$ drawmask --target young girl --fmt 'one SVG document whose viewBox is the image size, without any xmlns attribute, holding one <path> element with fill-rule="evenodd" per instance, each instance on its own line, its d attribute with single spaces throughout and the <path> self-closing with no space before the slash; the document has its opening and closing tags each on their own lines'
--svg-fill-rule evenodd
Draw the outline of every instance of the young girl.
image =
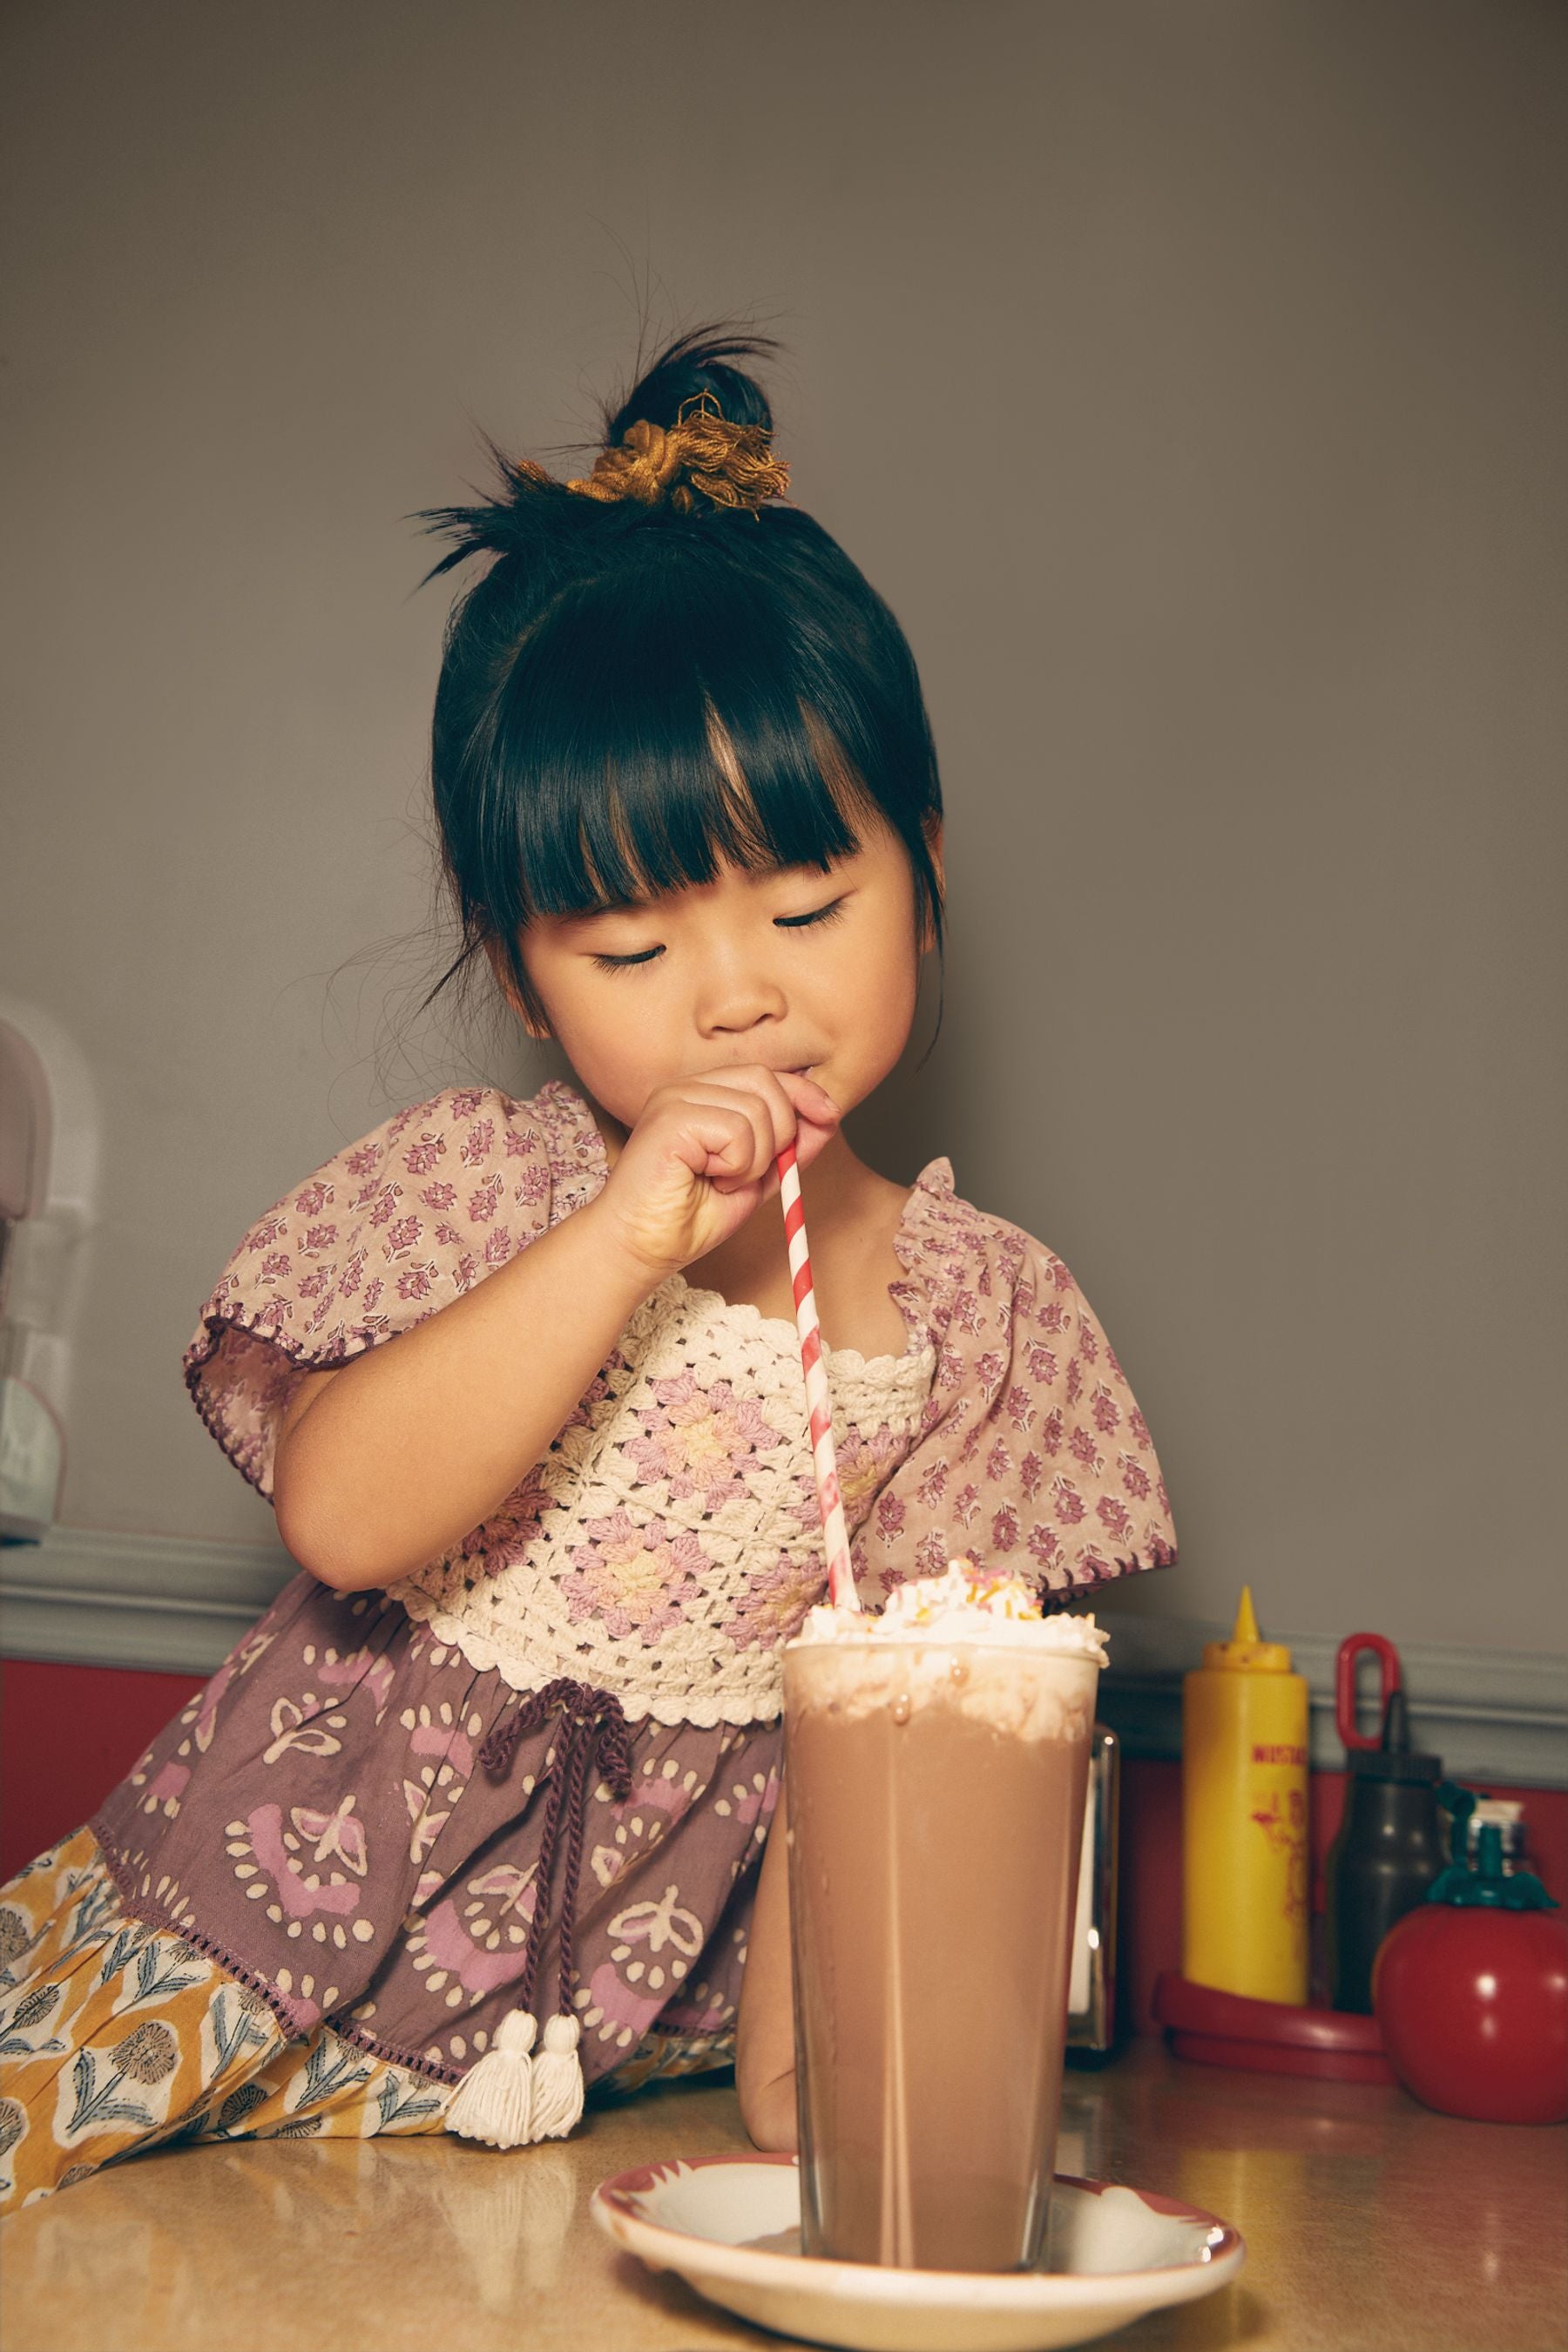
<svg viewBox="0 0 1568 2352">
<path fill-rule="evenodd" d="M 468 964 L 482 956 L 528 1034 L 558 1040 L 578 1078 L 519 1100 L 481 1087 L 444 1090 L 332 1157 L 250 1227 L 205 1303 L 184 1366 L 195 1408 L 241 1473 L 268 1497 L 300 1573 L 93 1818 L 0 1893 L 0 2189 L 20 2203 L 163 2141 L 454 2129 L 506 2147 L 572 2127 L 586 2084 L 614 2090 L 734 2063 L 746 2126 L 763 2147 L 795 2144 L 780 1764 L 780 1652 L 826 1580 L 773 1160 L 793 1140 L 801 1164 L 855 1565 L 865 1605 L 956 1555 L 1031 1577 L 1054 1603 L 1174 1559 L 1168 1507 L 1148 1433 L 1106 1339 L 1059 1258 L 957 1195 L 947 1159 L 900 1186 L 858 1160 L 841 1126 L 898 1063 L 942 921 L 941 792 L 915 663 L 889 608 L 787 489 L 752 362 L 765 345 L 710 330 L 667 346 L 613 420 L 590 477 L 563 482 L 520 460 L 491 501 L 429 519 L 488 569 L 454 608 L 436 698 L 433 790 Z"/>
</svg>

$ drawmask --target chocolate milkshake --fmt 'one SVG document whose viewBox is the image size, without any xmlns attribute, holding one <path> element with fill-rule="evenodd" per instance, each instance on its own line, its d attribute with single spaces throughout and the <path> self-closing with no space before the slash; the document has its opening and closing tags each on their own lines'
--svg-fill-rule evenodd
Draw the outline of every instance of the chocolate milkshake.
<svg viewBox="0 0 1568 2352">
<path fill-rule="evenodd" d="M 1083 1831 L 1089 1738 L 1104 1637 L 1091 1619 L 1042 1618 L 1026 1586 L 1014 1580 L 977 1580 L 959 1562 L 944 1576 L 901 1588 L 880 1618 L 818 1610 L 784 1654 L 785 1726 L 804 2251 L 902 2267 L 997 2271 L 1032 2266 L 1040 2253 L 1055 2152 L 1077 1874 Z"/>
</svg>

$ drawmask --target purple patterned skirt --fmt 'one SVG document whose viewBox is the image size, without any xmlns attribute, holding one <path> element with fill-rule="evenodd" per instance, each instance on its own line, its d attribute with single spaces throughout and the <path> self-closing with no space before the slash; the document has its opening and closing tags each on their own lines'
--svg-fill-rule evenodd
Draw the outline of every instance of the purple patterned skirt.
<svg viewBox="0 0 1568 2352">
<path fill-rule="evenodd" d="M 529 1704 L 493 1670 L 480 1671 L 384 1594 L 337 1594 L 302 1570 L 98 1811 L 91 1822 L 128 1910 L 195 1945 L 266 1998 L 289 2035 L 308 2035 L 323 2018 L 364 2050 L 449 2083 L 459 2081 L 529 1987 L 547 2011 L 563 1977 L 582 2028 L 581 2059 L 590 2085 L 631 2061 L 651 2034 L 730 2054 L 757 1870 L 778 1787 L 782 1727 L 623 1726 L 615 1701 L 584 1685 L 558 1685 Z"/>
</svg>

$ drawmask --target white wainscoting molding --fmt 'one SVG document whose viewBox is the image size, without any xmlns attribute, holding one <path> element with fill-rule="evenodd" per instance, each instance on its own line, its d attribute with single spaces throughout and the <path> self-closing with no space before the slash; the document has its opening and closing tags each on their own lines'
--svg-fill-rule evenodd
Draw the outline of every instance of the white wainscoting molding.
<svg viewBox="0 0 1568 2352">
<path fill-rule="evenodd" d="M 1549 1653 L 1402 1642 L 1398 1644 L 1410 1711 L 1412 1746 L 1439 1754 L 1447 1774 L 1472 1782 L 1556 1786 L 1568 1785 L 1568 1658 Z M 1129 1754 L 1156 1757 L 1179 1756 L 1183 1675 L 1201 1665 L 1204 1643 L 1228 1639 L 1231 1625 L 1192 1619 L 1118 1615 L 1109 1596 L 1098 1613 L 1109 1629 L 1111 1664 L 1102 1678 L 1100 1714 L 1120 1733 Z M 1335 1727 L 1336 1637 L 1277 1630 L 1270 1622 L 1268 1637 L 1291 1648 L 1294 1668 L 1309 1681 L 1312 1765 L 1342 1769 L 1344 1752 Z"/>
<path fill-rule="evenodd" d="M 298 1570 L 281 1546 L 254 1546 L 62 1528 L 52 1530 L 41 1544 L 0 1544 L 0 1657 L 153 1670 L 206 1676 Z"/>
<path fill-rule="evenodd" d="M 0 1657 L 208 1675 L 296 1570 L 281 1548 L 58 1528 L 40 1545 L 0 1545 Z M 1401 1648 L 1415 1745 L 1437 1751 L 1447 1772 L 1485 1784 L 1568 1784 L 1568 1660 L 1553 1654 L 1406 1643 Z M 1228 1627 L 1194 1619 L 1119 1614 L 1110 1595 L 1100 1613 L 1110 1627 L 1113 1664 L 1103 1679 L 1100 1711 L 1133 1756 L 1173 1758 L 1180 1754 L 1181 1675 L 1200 1664 L 1204 1642 L 1226 1638 Z M 1310 1685 L 1313 1763 L 1333 1769 L 1343 1761 L 1333 1721 L 1334 1639 L 1274 1631 L 1271 1637 L 1287 1641 Z"/>
</svg>

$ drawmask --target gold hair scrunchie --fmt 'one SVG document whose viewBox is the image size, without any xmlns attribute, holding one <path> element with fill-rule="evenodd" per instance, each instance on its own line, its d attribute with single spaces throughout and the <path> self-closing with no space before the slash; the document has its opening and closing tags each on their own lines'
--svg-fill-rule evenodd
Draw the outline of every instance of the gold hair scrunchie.
<svg viewBox="0 0 1568 2352">
<path fill-rule="evenodd" d="M 564 488 L 605 502 L 629 499 L 650 508 L 665 505 L 682 516 L 697 510 L 699 493 L 715 506 L 756 511 L 764 501 L 787 492 L 790 467 L 769 454 L 770 430 L 759 425 L 740 425 L 724 419 L 715 395 L 706 389 L 681 404 L 676 425 L 668 429 L 642 419 L 630 425 L 623 441 L 601 452 L 590 477 L 567 480 Z"/>
</svg>

